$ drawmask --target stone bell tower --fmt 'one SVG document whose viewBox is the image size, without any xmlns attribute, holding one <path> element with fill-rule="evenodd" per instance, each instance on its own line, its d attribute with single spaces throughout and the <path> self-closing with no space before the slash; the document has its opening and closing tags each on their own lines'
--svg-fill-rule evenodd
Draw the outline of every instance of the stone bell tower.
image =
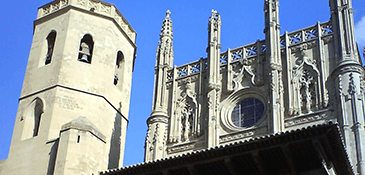
<svg viewBox="0 0 365 175">
<path fill-rule="evenodd" d="M 132 74 L 136 52 L 136 33 L 119 11 L 111 4 L 95 0 L 56 0 L 39 8 L 37 18 L 34 23 L 34 34 L 24 81 L 19 103 L 9 155 L 4 164 L 1 174 L 91 174 L 95 174 L 99 171 L 122 166 L 129 108 Z"/>
</svg>

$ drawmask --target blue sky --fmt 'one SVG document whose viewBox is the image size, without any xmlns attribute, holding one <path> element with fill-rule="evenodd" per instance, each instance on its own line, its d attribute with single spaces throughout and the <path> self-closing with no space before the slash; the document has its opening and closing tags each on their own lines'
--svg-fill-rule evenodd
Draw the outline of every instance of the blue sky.
<svg viewBox="0 0 365 175">
<path fill-rule="evenodd" d="M 222 52 L 229 48 L 234 48 L 263 39 L 264 19 L 263 5 L 264 1 L 232 0 L 223 1 L 219 0 L 187 0 L 183 1 L 151 0 L 108 0 L 115 5 L 129 22 L 137 33 L 137 55 L 133 77 L 131 104 L 129 118 L 130 122 L 127 133 L 127 140 L 125 153 L 124 166 L 142 162 L 144 153 L 144 141 L 147 128 L 146 121 L 151 112 L 155 55 L 161 27 L 167 8 L 172 11 L 171 17 L 173 22 L 175 55 L 174 64 L 179 65 L 206 57 L 208 19 L 212 9 L 216 9 L 220 14 L 222 19 Z M 20 94 L 32 40 L 33 22 L 36 18 L 37 8 L 51 1 L 48 0 L 37 0 L 33 1 L 13 0 L 4 3 L 0 15 L 0 23 L 2 27 L 0 31 L 0 131 L 0 160 L 7 157 Z M 327 0 L 280 0 L 280 23 L 282 27 L 281 34 L 285 31 L 292 31 L 316 24 L 317 21 L 324 22 L 329 20 L 330 12 Z M 365 47 L 365 0 L 353 0 L 356 37 L 360 48 Z"/>
</svg>

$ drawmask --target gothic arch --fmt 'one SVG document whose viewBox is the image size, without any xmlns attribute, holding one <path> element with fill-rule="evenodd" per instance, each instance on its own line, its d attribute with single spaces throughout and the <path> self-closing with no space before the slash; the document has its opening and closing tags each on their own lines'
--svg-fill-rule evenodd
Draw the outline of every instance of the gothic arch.
<svg viewBox="0 0 365 175">
<path fill-rule="evenodd" d="M 119 50 L 117 53 L 116 60 L 115 70 L 114 77 L 114 85 L 115 85 L 121 90 L 122 90 L 123 80 L 124 74 L 123 76 L 125 69 L 125 58 L 123 52 Z"/>
<path fill-rule="evenodd" d="M 90 65 L 92 58 L 93 54 L 94 42 L 92 36 L 89 34 L 85 34 L 81 40 L 80 43 L 79 49 L 79 53 L 78 60 L 82 62 L 89 63 Z"/>
<path fill-rule="evenodd" d="M 52 29 L 45 38 L 42 43 L 40 54 L 40 57 L 38 65 L 39 67 L 42 66 L 50 64 L 52 60 L 54 53 L 54 49 L 57 35 L 57 31 L 53 29 Z"/>
<path fill-rule="evenodd" d="M 43 101 L 39 98 L 37 97 L 31 102 L 25 111 L 23 116 L 21 118 L 21 122 L 23 122 L 23 130 L 21 139 L 24 140 L 29 138 L 38 136 L 41 123 L 41 117 L 44 111 L 44 105 Z"/>
<path fill-rule="evenodd" d="M 250 86 L 256 85 L 255 84 L 255 76 L 253 72 L 252 72 L 248 66 L 243 65 L 239 72 L 236 73 L 232 76 L 234 76 L 233 80 L 234 86 L 234 90 L 238 90 L 243 87 Z"/>
<path fill-rule="evenodd" d="M 307 113 L 318 110 L 320 103 L 320 78 L 319 80 L 320 73 L 317 68 L 313 64 L 309 62 L 304 57 L 304 61 L 300 64 L 294 67 L 293 74 L 293 79 L 291 83 L 293 87 L 294 93 L 294 101 L 293 106 L 290 113 L 292 115 Z"/>
<path fill-rule="evenodd" d="M 54 50 L 55 41 L 56 41 L 57 32 L 54 30 L 52 30 L 49 34 L 46 39 L 47 41 L 47 53 L 45 57 L 45 65 L 50 64 L 51 62 Z"/>
<path fill-rule="evenodd" d="M 199 135 L 200 131 L 200 123 L 197 117 L 197 102 L 193 94 L 189 93 L 182 92 L 181 96 L 180 97 L 176 103 L 176 109 L 173 116 L 170 120 L 170 129 L 169 142 L 174 143 L 184 142 L 189 140 Z"/>
</svg>

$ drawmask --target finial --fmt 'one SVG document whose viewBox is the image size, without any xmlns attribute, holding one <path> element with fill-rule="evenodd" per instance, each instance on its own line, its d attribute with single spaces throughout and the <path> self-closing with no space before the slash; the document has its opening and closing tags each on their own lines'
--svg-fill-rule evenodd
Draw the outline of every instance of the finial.
<svg viewBox="0 0 365 175">
<path fill-rule="evenodd" d="M 212 14 L 217 14 L 217 10 L 212 9 L 211 13 L 212 11 Z"/>
<path fill-rule="evenodd" d="M 167 10 L 166 15 L 166 17 L 170 17 L 171 11 L 169 10 Z"/>
</svg>

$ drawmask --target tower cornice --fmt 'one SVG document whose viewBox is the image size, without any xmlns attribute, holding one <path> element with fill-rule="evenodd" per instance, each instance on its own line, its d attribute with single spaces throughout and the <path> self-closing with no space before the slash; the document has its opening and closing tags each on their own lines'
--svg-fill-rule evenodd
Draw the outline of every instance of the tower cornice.
<svg viewBox="0 0 365 175">
<path fill-rule="evenodd" d="M 44 18 L 53 14 L 66 8 L 72 8 L 82 10 L 91 14 L 110 18 L 114 20 L 114 21 L 123 31 L 132 42 L 133 44 L 136 40 L 136 32 L 116 7 L 112 4 L 101 1 L 95 0 L 76 1 L 74 0 L 56 0 L 49 3 L 38 8 L 37 21 L 39 21 Z"/>
</svg>

